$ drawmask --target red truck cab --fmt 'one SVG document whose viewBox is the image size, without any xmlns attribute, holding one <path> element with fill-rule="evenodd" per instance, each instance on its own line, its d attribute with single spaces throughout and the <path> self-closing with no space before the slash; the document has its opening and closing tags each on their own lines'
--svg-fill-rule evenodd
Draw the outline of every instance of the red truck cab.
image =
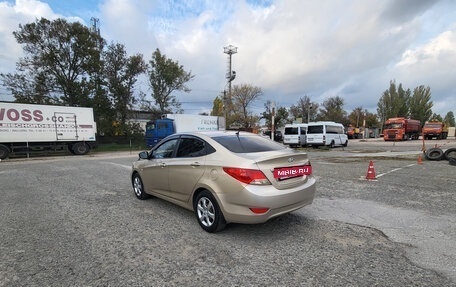
<svg viewBox="0 0 456 287">
<path fill-rule="evenodd" d="M 420 134 L 421 129 L 420 125 L 420 121 L 406 118 L 402 117 L 396 118 L 391 118 L 386 121 L 383 131 L 383 137 L 385 141 L 394 141 L 409 140 L 418 139 Z"/>
<path fill-rule="evenodd" d="M 448 134 L 448 129 L 445 124 L 445 123 L 438 121 L 434 120 L 432 121 L 426 122 L 424 126 L 423 125 L 422 133 L 423 137 L 428 140 L 433 138 L 440 139 L 446 139 Z"/>
</svg>

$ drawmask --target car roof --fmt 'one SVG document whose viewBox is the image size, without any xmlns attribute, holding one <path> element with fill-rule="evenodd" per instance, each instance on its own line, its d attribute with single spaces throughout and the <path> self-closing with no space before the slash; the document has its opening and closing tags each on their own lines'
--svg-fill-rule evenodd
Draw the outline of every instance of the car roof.
<svg viewBox="0 0 456 287">
<path fill-rule="evenodd" d="M 225 136 L 236 135 L 236 134 L 244 136 L 258 136 L 258 135 L 253 133 L 241 131 L 230 130 L 227 130 L 223 131 L 208 131 L 188 132 L 182 132 L 174 134 L 175 135 L 192 135 L 199 136 L 203 135 L 211 138 L 216 137 Z"/>
</svg>

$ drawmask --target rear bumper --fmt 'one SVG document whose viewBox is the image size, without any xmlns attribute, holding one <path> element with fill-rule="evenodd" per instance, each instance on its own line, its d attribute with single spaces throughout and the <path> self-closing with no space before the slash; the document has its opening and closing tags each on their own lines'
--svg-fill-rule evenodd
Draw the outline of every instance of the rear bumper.
<svg viewBox="0 0 456 287">
<path fill-rule="evenodd" d="M 271 185 L 270 190 L 265 190 L 269 187 L 261 186 L 246 186 L 241 193 L 231 194 L 217 194 L 219 201 L 223 203 L 221 207 L 226 221 L 236 223 L 253 224 L 265 222 L 272 218 L 294 211 L 312 203 L 315 196 L 316 188 L 316 181 L 314 177 L 310 176 L 305 184 L 298 187 L 284 191 L 275 189 Z M 260 214 L 255 214 L 248 208 L 253 207 L 265 207 L 270 209 L 266 213 Z"/>
</svg>

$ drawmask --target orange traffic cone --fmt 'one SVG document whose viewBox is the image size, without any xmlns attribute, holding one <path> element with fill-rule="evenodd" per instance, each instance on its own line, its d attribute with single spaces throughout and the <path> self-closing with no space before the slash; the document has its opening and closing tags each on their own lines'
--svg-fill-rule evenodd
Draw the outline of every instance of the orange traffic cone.
<svg viewBox="0 0 456 287">
<path fill-rule="evenodd" d="M 422 164 L 423 162 L 422 161 L 422 157 L 420 154 L 418 157 L 417 164 Z"/>
<path fill-rule="evenodd" d="M 373 161 L 370 161 L 366 177 L 367 180 L 375 180 L 376 178 L 376 177 Z"/>
</svg>

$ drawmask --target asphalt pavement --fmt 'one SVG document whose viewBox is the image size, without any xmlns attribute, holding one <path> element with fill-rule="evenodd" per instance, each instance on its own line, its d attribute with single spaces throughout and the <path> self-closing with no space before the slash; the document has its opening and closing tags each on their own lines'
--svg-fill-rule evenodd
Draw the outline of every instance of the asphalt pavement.
<svg viewBox="0 0 456 287">
<path fill-rule="evenodd" d="M 308 150 L 317 180 L 317 195 L 312 205 L 259 225 L 230 224 L 220 233 L 208 234 L 200 228 L 192 212 L 155 198 L 144 201 L 135 199 L 129 179 L 131 162 L 137 159 L 137 152 L 97 153 L 81 157 L 67 156 L 8 160 L 0 163 L 0 214 L 0 286 L 322 286 L 456 286 L 456 241 L 455 202 L 456 168 L 443 161 L 416 161 L 421 148 L 418 142 L 392 143 L 351 141 L 348 148 Z M 375 180 L 365 180 L 370 160 L 374 163 L 376 175 L 382 175 Z M 393 153 L 388 156 L 375 156 L 383 153 Z"/>
</svg>

